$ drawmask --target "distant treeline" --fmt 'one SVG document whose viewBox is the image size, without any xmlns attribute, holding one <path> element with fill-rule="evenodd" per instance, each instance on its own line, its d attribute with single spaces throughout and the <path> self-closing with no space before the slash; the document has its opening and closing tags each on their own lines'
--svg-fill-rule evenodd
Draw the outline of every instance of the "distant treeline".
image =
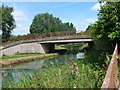
<svg viewBox="0 0 120 90">
<path fill-rule="evenodd" d="M 30 27 L 30 34 L 46 33 L 51 32 L 55 32 L 70 31 L 76 31 L 76 30 L 73 24 L 68 22 L 67 23 L 63 23 L 59 18 L 53 17 L 53 15 L 48 13 L 42 13 L 44 14 L 39 14 L 35 16 L 32 23 Z"/>
</svg>

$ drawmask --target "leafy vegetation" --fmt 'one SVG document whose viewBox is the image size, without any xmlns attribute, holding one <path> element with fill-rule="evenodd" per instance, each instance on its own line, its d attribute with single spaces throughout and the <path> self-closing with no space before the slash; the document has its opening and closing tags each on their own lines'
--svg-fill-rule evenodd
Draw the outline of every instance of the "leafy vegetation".
<svg viewBox="0 0 120 90">
<path fill-rule="evenodd" d="M 13 7 L 10 7 L 2 5 L 0 8 L 0 16 L 2 16 L 0 19 L 0 25 L 1 23 L 0 28 L 1 31 L 2 29 L 2 41 L 4 41 L 4 42 L 9 40 L 10 38 L 11 32 L 15 27 L 15 21 L 12 14 L 11 14 L 13 11 Z M 1 25 L 2 25 L 3 26 L 1 26 Z"/>
<path fill-rule="evenodd" d="M 55 32 L 70 31 L 76 31 L 76 30 L 73 24 L 68 22 L 66 23 L 62 23 L 62 21 L 58 18 L 52 16 L 54 15 L 47 13 L 42 13 L 44 14 L 39 14 L 35 16 L 32 23 L 30 27 L 30 34 L 46 33 L 51 32 Z"/>
<path fill-rule="evenodd" d="M 55 49 L 68 49 L 64 47 L 61 46 L 63 45 L 57 44 L 55 45 Z"/>
<path fill-rule="evenodd" d="M 120 1 L 118 2 L 105 2 L 107 3 L 102 6 L 101 5 L 101 9 L 98 14 L 98 22 L 97 20 L 95 24 L 90 24 L 92 25 L 88 26 L 88 30 L 90 30 L 89 33 L 90 31 L 92 35 L 95 42 L 99 47 L 103 48 L 103 50 L 111 52 L 113 52 L 115 45 L 117 42 L 120 46 Z"/>
<path fill-rule="evenodd" d="M 88 48 L 88 43 L 84 43 L 82 46 L 82 49 L 86 48 L 87 46 Z"/>
</svg>

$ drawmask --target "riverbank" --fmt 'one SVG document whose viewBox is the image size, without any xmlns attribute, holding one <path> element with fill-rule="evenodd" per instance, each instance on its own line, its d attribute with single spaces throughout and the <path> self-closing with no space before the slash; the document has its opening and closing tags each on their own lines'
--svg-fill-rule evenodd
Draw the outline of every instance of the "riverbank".
<svg viewBox="0 0 120 90">
<path fill-rule="evenodd" d="M 52 53 L 52 54 L 37 54 L 37 56 L 34 56 L 34 54 L 32 54 L 31 56 L 29 54 L 25 56 L 25 54 L 20 57 L 19 57 L 19 55 L 16 55 L 16 56 L 11 56 L 11 57 L 13 57 L 13 58 L 10 58 L 10 56 L 8 56 L 8 58 L 7 57 L 5 58 L 5 56 L 3 57 L 3 60 L 0 60 L 0 63 L 2 65 L 2 67 L 9 66 L 13 64 L 16 64 L 17 63 L 27 62 L 28 61 L 40 60 L 40 59 L 49 58 L 49 57 L 54 57 L 54 56 L 59 55 L 57 53 Z M 36 55 L 36 54 L 35 55 Z"/>
</svg>

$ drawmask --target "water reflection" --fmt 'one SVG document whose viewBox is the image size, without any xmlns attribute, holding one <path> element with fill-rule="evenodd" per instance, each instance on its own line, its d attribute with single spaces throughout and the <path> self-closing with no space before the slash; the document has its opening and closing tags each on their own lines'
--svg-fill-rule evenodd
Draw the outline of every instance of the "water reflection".
<svg viewBox="0 0 120 90">
<path fill-rule="evenodd" d="M 38 70 L 32 69 L 8 69 L 1 71 L 2 73 L 2 80 L 3 88 L 5 84 L 9 82 L 9 84 L 14 82 L 18 83 L 21 79 L 26 77 L 27 78 L 29 77 L 27 76 L 32 77 L 32 74 L 36 72 Z"/>
<path fill-rule="evenodd" d="M 84 57 L 83 58 L 84 54 L 85 53 L 77 53 L 77 59 L 83 59 Z"/>
<path fill-rule="evenodd" d="M 39 60 L 37 61 L 33 61 L 21 63 L 21 64 L 12 65 L 8 68 L 7 66 L 7 69 L 37 69 L 42 68 L 42 66 L 45 60 Z M 5 69 L 4 67 L 3 69 Z"/>
</svg>

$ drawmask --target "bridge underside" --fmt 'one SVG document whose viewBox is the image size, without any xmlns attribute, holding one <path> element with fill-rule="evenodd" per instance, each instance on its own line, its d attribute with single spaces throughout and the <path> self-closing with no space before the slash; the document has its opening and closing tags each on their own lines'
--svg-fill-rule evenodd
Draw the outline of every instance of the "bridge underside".
<svg viewBox="0 0 120 90">
<path fill-rule="evenodd" d="M 51 53 L 55 52 L 55 44 L 49 43 L 51 44 L 41 44 L 41 48 L 43 49 L 43 52 L 40 53 Z"/>
<path fill-rule="evenodd" d="M 50 53 L 55 52 L 55 44 L 60 44 L 73 43 L 80 43 L 78 42 L 59 42 L 55 43 L 41 43 L 41 44 L 43 51 L 42 53 Z M 94 45 L 93 41 L 89 42 L 85 42 L 83 43 L 88 43 L 88 48 L 92 48 Z"/>
</svg>

